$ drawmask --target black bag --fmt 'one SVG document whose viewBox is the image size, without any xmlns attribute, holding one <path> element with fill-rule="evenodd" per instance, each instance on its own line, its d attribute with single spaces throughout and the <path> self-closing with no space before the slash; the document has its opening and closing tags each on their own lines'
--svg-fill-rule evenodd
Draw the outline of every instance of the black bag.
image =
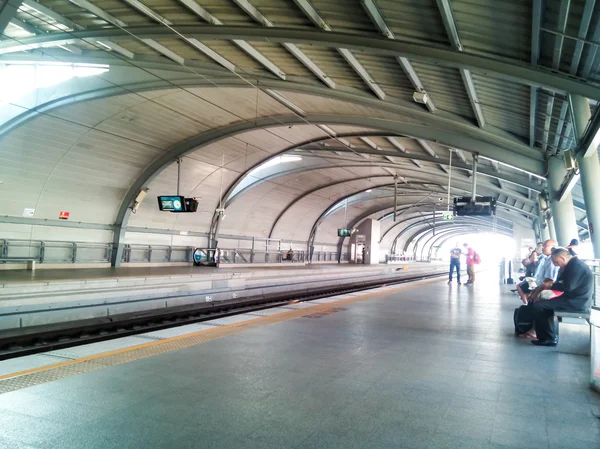
<svg viewBox="0 0 600 449">
<path fill-rule="evenodd" d="M 526 305 L 522 305 L 514 310 L 514 315 L 513 315 L 515 330 L 515 334 L 519 335 L 527 332 L 531 330 L 534 326 L 532 309 Z"/>
</svg>

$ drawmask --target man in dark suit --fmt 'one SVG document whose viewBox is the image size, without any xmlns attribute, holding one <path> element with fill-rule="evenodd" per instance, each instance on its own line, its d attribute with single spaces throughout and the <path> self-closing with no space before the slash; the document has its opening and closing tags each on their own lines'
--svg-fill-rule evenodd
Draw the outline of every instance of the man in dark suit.
<svg viewBox="0 0 600 449">
<path fill-rule="evenodd" d="M 533 305 L 536 334 L 538 339 L 531 342 L 539 346 L 556 346 L 558 340 L 554 315 L 555 310 L 578 312 L 586 311 L 590 308 L 593 294 L 593 274 L 587 265 L 577 257 L 572 256 L 566 248 L 553 248 L 551 255 L 553 264 L 560 268 L 558 278 L 553 284 L 545 286 L 551 290 L 563 292 L 561 296 L 550 300 L 539 300 Z"/>
</svg>

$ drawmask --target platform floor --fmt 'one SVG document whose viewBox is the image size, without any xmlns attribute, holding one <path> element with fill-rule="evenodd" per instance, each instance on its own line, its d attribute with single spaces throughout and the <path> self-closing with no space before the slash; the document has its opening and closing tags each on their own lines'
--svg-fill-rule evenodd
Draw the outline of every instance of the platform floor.
<svg viewBox="0 0 600 449">
<path fill-rule="evenodd" d="M 438 281 L 389 293 L 376 292 L 367 298 L 330 303 L 302 310 L 309 316 L 293 315 L 274 324 L 256 325 L 229 334 L 223 325 L 223 337 L 133 361 L 0 395 L 0 448 L 87 448 L 227 449 L 232 448 L 398 448 L 421 449 L 462 448 L 486 449 L 495 448 L 594 449 L 600 444 L 600 396 L 588 388 L 589 358 L 555 353 L 555 348 L 538 348 L 512 335 L 512 311 L 518 300 L 494 279 L 481 275 L 476 287 L 450 286 Z"/>
</svg>

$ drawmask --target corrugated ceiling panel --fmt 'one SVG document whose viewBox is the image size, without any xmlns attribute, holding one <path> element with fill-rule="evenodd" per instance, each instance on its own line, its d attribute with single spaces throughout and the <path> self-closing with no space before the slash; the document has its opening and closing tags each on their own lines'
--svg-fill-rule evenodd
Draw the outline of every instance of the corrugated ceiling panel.
<svg viewBox="0 0 600 449">
<path fill-rule="evenodd" d="M 297 45 L 300 49 L 332 79 L 338 84 L 359 89 L 365 91 L 371 92 L 360 77 L 350 66 L 346 61 L 335 49 L 306 45 Z"/>
<path fill-rule="evenodd" d="M 187 118 L 175 112 L 154 103 L 147 102 L 129 109 L 123 114 L 106 120 L 96 128 L 137 141 L 161 148 L 165 148 L 198 134 L 208 129 L 205 125 Z"/>
<path fill-rule="evenodd" d="M 311 0 L 311 3 L 320 15 L 334 31 L 341 32 L 357 33 L 364 32 L 373 32 L 373 27 L 371 21 L 358 1 L 332 0 Z M 302 11 L 297 8 L 300 13 Z"/>
<path fill-rule="evenodd" d="M 459 35 L 465 51 L 481 53 L 516 59 L 522 61 L 529 61 L 531 52 L 532 2 L 519 0 L 453 0 L 451 3 Z"/>
<path fill-rule="evenodd" d="M 554 49 L 562 42 L 562 47 L 561 58 L 559 62 L 559 70 L 569 74 L 575 44 L 575 40 L 567 38 L 562 39 L 555 34 L 542 31 L 542 44 L 540 56 L 540 64 L 549 67 L 553 67 L 553 61 Z M 565 33 L 566 36 L 577 36 L 582 18 L 585 5 L 585 0 L 571 0 L 567 3 L 569 4 Z M 543 17 L 543 27 L 553 31 L 561 31 L 559 20 L 560 20 L 561 4 L 562 0 L 547 0 L 545 10 Z M 596 5 L 596 15 L 600 10 L 600 5 Z"/>
<path fill-rule="evenodd" d="M 453 113 L 461 116 L 473 119 L 474 114 L 466 92 L 465 87 L 459 72 L 457 69 L 444 67 L 415 61 L 412 65 L 418 73 L 422 82 L 427 88 L 428 93 L 438 109 Z"/>
<path fill-rule="evenodd" d="M 257 41 L 250 41 L 248 42 L 268 59 L 280 68 L 288 76 L 299 76 L 311 79 L 318 80 L 318 78 L 309 70 L 294 56 L 280 44 L 267 42 Z"/>
<path fill-rule="evenodd" d="M 109 14 L 121 20 L 131 26 L 138 26 L 155 24 L 158 23 L 143 14 L 123 1 L 117 0 L 92 0 L 93 4 Z"/>
<path fill-rule="evenodd" d="M 164 96 L 155 99 L 154 101 L 171 109 L 178 112 L 184 116 L 203 124 L 211 128 L 220 127 L 238 121 L 239 118 L 228 112 L 221 107 L 212 104 L 188 91 L 181 90 L 177 90 Z"/>
<path fill-rule="evenodd" d="M 354 52 L 355 56 L 362 64 L 380 87 L 387 95 L 411 101 L 414 90 L 409 80 L 402 69 L 396 58 L 390 57 L 370 55 L 364 52 Z"/>
<path fill-rule="evenodd" d="M 129 108 L 147 101 L 145 98 L 136 94 L 127 94 L 96 100 L 85 102 L 81 102 L 68 106 L 50 111 L 49 115 L 84 125 L 93 127 L 104 120 Z"/>
<path fill-rule="evenodd" d="M 485 75 L 480 75 L 473 72 L 473 77 L 486 122 L 501 129 L 514 134 L 524 139 L 529 139 L 530 88 L 527 86 L 511 83 Z"/>
<path fill-rule="evenodd" d="M 269 131 L 293 145 L 294 144 L 301 142 L 318 139 L 326 137 L 326 133 L 315 125 L 295 125 L 291 127 L 283 127 L 271 128 Z"/>
<path fill-rule="evenodd" d="M 276 115 L 291 115 L 291 111 L 261 91 L 257 93 L 256 89 L 250 88 L 191 88 L 190 91 L 209 102 L 218 105 L 235 116 L 245 120 L 255 118 L 257 114 L 261 117 Z M 257 105 L 257 97 L 258 99 L 258 108 Z"/>
<path fill-rule="evenodd" d="M 285 27 L 300 27 L 304 28 L 313 26 L 309 19 L 299 10 L 293 0 L 252 0 L 252 4 L 266 17 L 276 26 Z"/>
<path fill-rule="evenodd" d="M 432 42 L 436 43 L 447 44 L 448 40 L 435 0 L 421 0 L 417 2 L 413 0 L 378 0 L 377 4 L 387 24 L 392 30 L 398 39 L 405 40 Z"/>
</svg>

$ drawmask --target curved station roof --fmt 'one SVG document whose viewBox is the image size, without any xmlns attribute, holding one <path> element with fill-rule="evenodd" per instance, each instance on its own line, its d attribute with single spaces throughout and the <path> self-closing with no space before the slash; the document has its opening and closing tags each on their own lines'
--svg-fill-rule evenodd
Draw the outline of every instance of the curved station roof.
<svg viewBox="0 0 600 449">
<path fill-rule="evenodd" d="M 474 157 L 478 159 L 477 194 L 498 198 L 497 218 L 465 218 L 437 225 L 442 237 L 486 228 L 512 235 L 515 225 L 530 228 L 539 215 L 537 195 L 546 188 L 546 158 L 575 145 L 567 94 L 578 94 L 590 99 L 593 109 L 600 98 L 599 79 L 600 7 L 595 0 L 419 0 L 41 0 L 6 0 L 0 11 L 0 78 L 6 101 L 0 104 L 0 212 L 3 232 L 11 237 L 63 240 L 111 241 L 113 232 L 124 242 L 187 243 L 211 236 L 226 247 L 253 237 L 327 246 L 338 245 L 337 229 L 371 218 L 382 221 L 382 246 L 406 249 L 420 239 L 431 247 L 431 221 L 447 208 L 448 197 L 470 196 Z M 181 195 L 200 198 L 197 214 L 170 214 L 158 211 L 154 196 L 176 193 L 179 174 Z M 573 197 L 581 233 L 588 230 L 579 186 L 574 187 Z M 149 187 L 148 196 L 132 214 L 139 192 Z M 398 215 L 394 221 L 394 182 L 398 182 Z M 35 221 L 23 219 L 23 208 L 35 208 Z M 69 223 L 57 222 L 59 211 L 70 210 Z M 224 207 L 224 219 L 215 211 Z"/>
</svg>

